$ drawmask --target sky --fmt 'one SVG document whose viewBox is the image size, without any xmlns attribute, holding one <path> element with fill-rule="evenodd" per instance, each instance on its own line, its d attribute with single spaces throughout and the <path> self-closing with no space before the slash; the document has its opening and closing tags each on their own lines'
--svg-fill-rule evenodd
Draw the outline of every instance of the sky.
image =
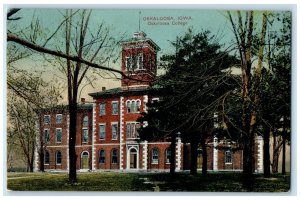
<svg viewBox="0 0 300 200">
<path fill-rule="evenodd" d="M 147 34 L 147 37 L 152 39 L 161 49 L 158 55 L 158 60 L 164 54 L 169 54 L 175 51 L 170 42 L 175 41 L 177 36 L 182 36 L 191 27 L 195 33 L 202 31 L 209 30 L 221 44 L 225 44 L 225 47 L 232 45 L 234 41 L 234 37 L 229 20 L 224 9 L 213 10 L 190 7 L 186 9 L 164 9 L 160 8 L 120 9 L 113 8 L 99 9 L 93 9 L 89 27 L 91 29 L 96 28 L 102 21 L 108 27 L 112 36 L 118 38 L 125 35 L 125 38 L 131 38 L 134 32 L 141 30 Z M 30 24 L 33 16 L 39 19 L 42 29 L 46 35 L 50 36 L 58 26 L 62 20 L 63 9 L 55 8 L 23 8 L 14 16 L 21 16 L 20 20 L 9 22 L 8 29 L 13 30 L 23 29 Z M 31 70 L 41 70 L 45 71 L 45 79 L 51 80 L 56 79 L 62 85 L 66 83 L 65 79 L 59 79 L 63 76 L 57 71 L 55 67 L 51 66 L 45 61 L 43 57 L 34 56 L 29 59 L 21 61 L 17 63 L 20 67 Z M 90 86 L 85 87 L 80 95 L 90 101 L 93 99 L 87 94 L 99 91 L 102 87 L 111 88 L 120 86 L 120 81 L 110 79 L 106 80 L 102 80 L 94 84 L 94 89 Z M 66 103 L 67 97 L 66 86 L 62 94 L 64 98 L 63 102 Z M 114 64 L 113 68 L 120 69 L 120 59 Z M 53 39 L 49 44 L 54 43 L 58 41 Z M 259 16 L 259 10 L 255 14 Z M 121 52 L 120 46 L 118 51 Z"/>
</svg>

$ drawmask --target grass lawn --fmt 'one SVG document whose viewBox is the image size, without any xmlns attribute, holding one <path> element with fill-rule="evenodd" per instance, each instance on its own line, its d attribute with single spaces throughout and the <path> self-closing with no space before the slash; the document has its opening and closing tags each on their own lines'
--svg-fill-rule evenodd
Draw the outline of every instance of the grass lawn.
<svg viewBox="0 0 300 200">
<path fill-rule="evenodd" d="M 167 173 L 128 173 L 106 172 L 96 173 L 98 172 L 93 172 L 89 173 L 78 173 L 78 184 L 74 185 L 67 184 L 68 176 L 66 173 L 8 173 L 7 180 L 7 184 L 8 190 L 19 191 L 141 191 L 145 192 L 154 191 L 177 191 L 222 192 L 241 192 L 246 191 L 242 186 L 240 182 L 240 173 L 227 172 L 219 173 L 209 173 L 206 177 L 202 177 L 201 174 L 194 176 L 184 173 L 179 173 L 172 177 Z M 270 178 L 266 179 L 261 175 L 256 175 L 255 179 L 254 192 L 288 192 L 290 188 L 290 176 L 274 175 Z"/>
</svg>

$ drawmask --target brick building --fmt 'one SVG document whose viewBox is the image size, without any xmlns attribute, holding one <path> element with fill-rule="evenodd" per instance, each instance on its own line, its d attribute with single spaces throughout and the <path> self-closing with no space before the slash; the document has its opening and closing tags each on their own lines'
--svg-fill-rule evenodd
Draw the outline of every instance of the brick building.
<svg viewBox="0 0 300 200">
<path fill-rule="evenodd" d="M 122 78 L 121 83 L 121 87 L 107 90 L 103 86 L 102 91 L 89 94 L 95 101 L 91 104 L 84 104 L 79 106 L 78 121 L 77 125 L 76 138 L 77 170 L 166 170 L 170 168 L 170 144 L 167 140 L 163 141 L 139 141 L 138 128 L 144 125 L 137 122 L 142 112 L 147 112 L 146 102 L 157 100 L 159 97 L 148 89 L 156 75 L 157 69 L 157 52 L 161 49 L 151 39 L 147 38 L 145 32 L 136 32 L 131 40 L 125 41 L 121 44 L 122 48 L 121 70 L 130 78 Z M 45 157 L 44 162 L 46 170 L 68 170 L 68 125 L 69 127 L 67 109 L 62 112 L 53 109 L 50 111 L 45 110 L 41 117 L 43 122 L 38 129 L 43 135 Z M 223 143 L 221 145 L 217 140 L 213 138 L 207 142 L 208 162 L 208 170 L 242 170 L 242 151 L 232 151 L 231 145 Z M 190 163 L 190 145 L 182 143 L 180 137 L 176 138 L 176 157 L 175 162 L 176 170 L 188 170 Z M 256 162 L 255 169 L 262 172 L 262 141 L 258 138 L 256 148 Z M 202 162 L 201 149 L 198 150 L 198 167 L 200 170 Z M 36 157 L 36 169 L 38 169 L 39 164 L 39 157 L 37 152 Z M 222 145 L 227 148 L 215 148 Z"/>
</svg>

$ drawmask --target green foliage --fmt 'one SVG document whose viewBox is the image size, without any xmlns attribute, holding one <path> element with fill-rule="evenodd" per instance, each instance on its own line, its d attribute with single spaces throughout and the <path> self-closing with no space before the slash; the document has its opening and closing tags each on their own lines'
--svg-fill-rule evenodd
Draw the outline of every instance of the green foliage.
<svg viewBox="0 0 300 200">
<path fill-rule="evenodd" d="M 121 173 L 103 172 L 101 173 L 82 173 L 78 174 L 78 183 L 71 185 L 67 183 L 67 174 L 61 173 L 34 173 L 18 174 L 12 173 L 8 174 L 8 189 L 15 191 L 107 191 L 167 191 L 171 191 L 216 192 L 246 192 L 240 181 L 241 177 L 241 173 L 235 172 L 210 173 L 206 176 L 198 175 L 194 176 L 184 173 L 179 173 L 172 176 L 172 175 L 165 173 Z M 255 175 L 256 180 L 253 192 L 287 192 L 290 188 L 290 176 L 273 175 L 271 178 L 264 178 L 259 174 Z"/>
<path fill-rule="evenodd" d="M 214 117 L 214 113 L 218 112 L 223 99 L 227 93 L 233 90 L 236 86 L 235 77 L 231 76 L 225 69 L 229 68 L 237 63 L 236 58 L 223 50 L 221 45 L 216 42 L 215 38 L 209 31 L 205 31 L 195 34 L 190 29 L 185 35 L 177 39 L 177 41 L 172 43 L 176 50 L 175 54 L 165 55 L 161 57 L 162 66 L 167 72 L 156 80 L 155 86 L 160 86 L 160 101 L 148 104 L 148 113 L 143 116 L 139 121 L 147 121 L 149 125 L 140 131 L 140 135 L 142 139 L 148 139 L 152 137 L 157 138 L 167 136 L 172 132 L 182 132 L 183 139 L 190 140 L 189 133 L 196 132 L 206 132 L 213 127 L 212 123 Z M 149 134 L 151 131 L 153 134 Z"/>
</svg>

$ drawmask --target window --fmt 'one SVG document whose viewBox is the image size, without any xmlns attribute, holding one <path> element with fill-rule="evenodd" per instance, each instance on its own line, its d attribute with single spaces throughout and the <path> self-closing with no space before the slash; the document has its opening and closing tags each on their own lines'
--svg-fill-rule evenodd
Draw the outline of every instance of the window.
<svg viewBox="0 0 300 200">
<path fill-rule="evenodd" d="M 136 112 L 135 107 L 135 101 L 132 101 L 131 104 L 131 111 L 132 113 Z"/>
<path fill-rule="evenodd" d="M 100 116 L 104 116 L 105 114 L 106 104 L 104 103 L 100 103 Z"/>
<path fill-rule="evenodd" d="M 56 117 L 56 124 L 61 124 L 62 122 L 62 114 L 57 114 Z"/>
<path fill-rule="evenodd" d="M 129 101 L 127 101 L 126 105 L 127 109 L 127 113 L 130 113 L 131 111 L 131 102 Z"/>
<path fill-rule="evenodd" d="M 112 113 L 113 115 L 117 115 L 118 113 L 118 102 L 113 102 L 112 105 Z"/>
<path fill-rule="evenodd" d="M 45 151 L 44 164 L 49 164 L 50 158 L 49 152 L 47 151 Z"/>
<path fill-rule="evenodd" d="M 140 123 L 134 122 L 130 122 L 126 124 L 126 134 L 127 138 L 134 139 L 134 138 L 138 138 L 139 134 L 138 136 L 138 130 L 140 127 Z"/>
<path fill-rule="evenodd" d="M 132 71 L 132 57 L 126 57 L 126 64 L 125 62 L 126 66 L 126 67 L 128 71 Z"/>
<path fill-rule="evenodd" d="M 44 141 L 45 143 L 49 143 L 50 141 L 50 130 L 49 129 L 45 129 L 44 132 Z"/>
<path fill-rule="evenodd" d="M 88 116 L 84 116 L 83 118 L 82 125 L 84 126 L 88 126 Z"/>
<path fill-rule="evenodd" d="M 49 115 L 45 115 L 44 118 L 44 124 L 50 124 L 51 120 L 51 116 Z"/>
<path fill-rule="evenodd" d="M 140 100 L 128 100 L 126 104 L 127 109 L 127 113 L 138 113 L 140 112 L 141 102 Z"/>
<path fill-rule="evenodd" d="M 143 62 L 143 54 L 138 54 L 140 55 L 130 56 L 126 57 L 126 59 L 125 64 L 128 71 L 133 71 L 137 68 L 139 70 L 140 70 L 144 69 Z"/>
<path fill-rule="evenodd" d="M 106 125 L 102 124 L 100 125 L 99 126 L 99 133 L 100 139 L 105 139 L 105 126 Z"/>
<path fill-rule="evenodd" d="M 105 152 L 102 148 L 102 150 L 100 150 L 99 155 L 99 163 L 105 163 Z"/>
<path fill-rule="evenodd" d="M 83 129 L 82 137 L 82 141 L 83 143 L 87 143 L 89 141 L 88 130 L 89 129 L 84 128 L 86 129 Z"/>
<path fill-rule="evenodd" d="M 118 151 L 115 149 L 113 149 L 112 152 L 112 157 L 111 155 L 112 159 L 112 163 L 118 163 Z"/>
<path fill-rule="evenodd" d="M 230 150 L 226 150 L 225 153 L 225 163 L 232 163 L 232 151 Z"/>
<path fill-rule="evenodd" d="M 140 108 L 141 104 L 140 100 L 137 100 L 136 105 L 136 112 L 140 112 Z"/>
<path fill-rule="evenodd" d="M 158 162 L 159 150 L 156 148 L 155 147 L 152 151 L 152 164 L 158 164 Z"/>
<path fill-rule="evenodd" d="M 60 151 L 57 151 L 56 154 L 56 164 L 60 165 L 62 162 L 62 155 Z"/>
<path fill-rule="evenodd" d="M 138 54 L 137 61 L 137 65 L 139 70 L 140 70 L 144 69 L 143 64 L 143 56 L 141 53 L 139 56 Z"/>
<path fill-rule="evenodd" d="M 138 132 L 140 128 L 140 123 L 136 123 L 135 126 L 135 134 L 136 138 L 139 138 L 139 132 Z"/>
<path fill-rule="evenodd" d="M 127 123 L 126 126 L 126 132 L 127 138 L 131 138 L 131 131 L 130 133 L 131 128 L 131 124 L 129 123 Z"/>
<path fill-rule="evenodd" d="M 61 128 L 57 128 L 56 131 L 56 141 L 57 143 L 61 143 L 62 141 L 62 129 Z"/>
<path fill-rule="evenodd" d="M 112 124 L 112 139 L 115 140 L 117 139 L 118 135 L 118 124 Z"/>
<path fill-rule="evenodd" d="M 170 163 L 171 157 L 171 150 L 168 148 L 166 151 L 166 163 Z"/>
</svg>

